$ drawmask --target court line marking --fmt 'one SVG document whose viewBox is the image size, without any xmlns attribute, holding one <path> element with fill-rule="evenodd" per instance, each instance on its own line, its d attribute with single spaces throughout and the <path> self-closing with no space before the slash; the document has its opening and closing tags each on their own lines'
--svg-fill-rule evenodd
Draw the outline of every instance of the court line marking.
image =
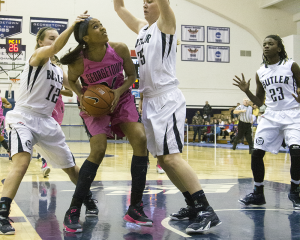
<svg viewBox="0 0 300 240">
<path fill-rule="evenodd" d="M 168 217 L 164 219 L 163 219 L 161 223 L 163 227 L 164 227 L 169 230 L 181 236 L 186 237 L 191 237 L 191 236 L 184 233 L 174 228 L 169 225 L 169 220 L 172 218 Z"/>
<path fill-rule="evenodd" d="M 163 227 L 164 227 L 169 230 L 183 237 L 193 237 L 189 235 L 174 228 L 169 225 L 169 221 L 172 219 L 170 217 L 166 217 L 168 218 L 163 219 L 161 223 Z M 294 209 L 263 209 L 265 208 L 258 209 L 254 209 L 248 208 L 250 209 L 224 209 L 214 210 L 215 212 L 228 211 L 250 211 L 248 210 L 260 211 L 264 210 L 269 211 L 294 211 Z"/>
</svg>

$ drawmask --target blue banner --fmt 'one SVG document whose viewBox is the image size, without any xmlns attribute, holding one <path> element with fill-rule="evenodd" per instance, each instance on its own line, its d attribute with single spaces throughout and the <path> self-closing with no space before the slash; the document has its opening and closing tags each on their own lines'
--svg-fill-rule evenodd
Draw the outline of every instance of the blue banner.
<svg viewBox="0 0 300 240">
<path fill-rule="evenodd" d="M 20 16 L 8 16 L 0 15 L 0 37 L 1 39 L 12 36 L 18 34 L 22 32 L 22 22 L 23 18 Z"/>
<path fill-rule="evenodd" d="M 30 18 L 30 34 L 37 35 L 37 33 L 41 28 L 46 27 L 50 27 L 55 28 L 58 32 L 60 35 L 68 26 L 68 19 L 50 18 L 31 17 Z"/>
</svg>

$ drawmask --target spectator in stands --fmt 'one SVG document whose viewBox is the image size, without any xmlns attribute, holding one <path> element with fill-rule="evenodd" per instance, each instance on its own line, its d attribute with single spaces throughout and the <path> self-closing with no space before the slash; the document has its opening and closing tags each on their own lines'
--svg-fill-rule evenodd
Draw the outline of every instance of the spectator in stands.
<svg viewBox="0 0 300 240">
<path fill-rule="evenodd" d="M 204 124 L 206 125 L 205 129 L 206 128 L 204 132 L 203 131 L 203 135 L 202 142 L 208 142 L 209 140 L 209 136 L 212 132 L 212 128 L 209 122 L 208 121 Z"/>
<path fill-rule="evenodd" d="M 259 112 L 259 107 L 258 109 L 257 105 L 254 104 L 253 107 L 253 114 L 252 112 L 253 116 L 253 124 L 257 124 L 257 120 Z"/>
<path fill-rule="evenodd" d="M 219 126 L 219 124 L 215 124 L 217 125 L 213 125 L 212 128 L 212 134 L 209 135 L 209 142 L 213 143 L 214 141 L 214 136 L 216 132 L 216 137 L 220 136 L 221 132 L 221 130 Z"/>
<path fill-rule="evenodd" d="M 230 125 L 229 127 L 229 122 L 227 121 L 225 121 L 223 126 L 224 126 L 223 130 L 221 127 L 221 132 L 220 136 L 223 136 L 223 139 L 226 139 L 226 136 L 229 136 L 229 134 L 231 131 L 230 127 L 229 129 Z M 233 129 L 233 125 L 232 123 L 232 127 Z"/>
<path fill-rule="evenodd" d="M 207 120 L 210 121 L 210 120 L 212 109 L 208 102 L 209 101 L 206 101 L 204 106 L 203 109 L 203 116 L 205 114 L 207 116 Z"/>
<path fill-rule="evenodd" d="M 184 137 L 188 136 L 187 135 L 188 124 L 188 120 L 186 117 L 184 127 Z"/>
<path fill-rule="evenodd" d="M 226 121 L 226 118 L 224 114 L 223 115 L 222 113 L 220 117 L 222 121 Z"/>
<path fill-rule="evenodd" d="M 252 120 L 252 108 L 253 107 L 249 106 L 249 100 L 246 98 L 243 99 L 243 104 L 239 106 L 235 109 L 234 114 L 240 114 L 240 118 L 238 126 L 238 134 L 233 143 L 233 148 L 231 149 L 235 150 L 239 139 L 243 138 L 245 136 L 247 141 L 249 145 L 249 151 L 250 155 L 252 153 L 253 145 L 252 134 L 252 130 L 251 126 L 253 121 Z"/>
<path fill-rule="evenodd" d="M 194 116 L 192 120 L 192 125 L 195 125 L 193 126 L 194 134 L 193 141 L 194 143 L 197 135 L 198 133 L 198 139 L 200 143 L 201 141 L 201 126 L 198 125 L 202 125 L 203 121 L 202 117 L 200 115 L 200 111 L 197 111 Z"/>
</svg>

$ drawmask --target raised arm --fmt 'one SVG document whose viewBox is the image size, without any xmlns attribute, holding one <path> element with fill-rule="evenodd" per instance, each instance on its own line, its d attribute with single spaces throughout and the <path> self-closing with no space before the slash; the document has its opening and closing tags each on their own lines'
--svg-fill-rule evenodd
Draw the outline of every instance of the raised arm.
<svg viewBox="0 0 300 240">
<path fill-rule="evenodd" d="M 236 78 L 237 79 L 232 79 L 237 83 L 233 83 L 233 85 L 237 86 L 244 92 L 245 92 L 248 97 L 253 103 L 259 107 L 263 105 L 264 101 L 265 93 L 265 91 L 261 83 L 257 74 L 256 75 L 256 95 L 255 95 L 249 90 L 250 84 L 250 78 L 246 83 L 243 73 L 242 75 L 242 79 L 238 78 L 240 77 L 235 76 Z"/>
<path fill-rule="evenodd" d="M 87 12 L 87 11 L 79 16 L 78 16 L 74 23 L 59 35 L 50 46 L 46 46 L 36 49 L 32 56 L 30 60 L 30 65 L 32 66 L 36 66 L 43 65 L 45 61 L 46 61 L 51 57 L 56 54 L 64 47 L 72 33 L 73 33 L 75 24 L 79 22 L 84 21 L 84 19 L 89 17 L 90 16 L 86 14 Z"/>
<path fill-rule="evenodd" d="M 126 9 L 124 4 L 124 0 L 114 0 L 114 9 L 117 13 L 118 15 L 123 21 L 131 30 L 137 34 L 139 33 L 139 32 L 143 26 L 147 25 L 147 23 L 145 20 L 141 19 L 139 19 L 134 16 Z"/>
<path fill-rule="evenodd" d="M 170 4 L 168 0 L 157 0 L 156 2 L 159 8 L 160 12 L 160 16 L 157 22 L 157 25 L 161 32 L 162 32 L 166 34 L 175 34 L 176 28 L 176 20 L 175 15 L 173 11 L 170 6 Z"/>
</svg>

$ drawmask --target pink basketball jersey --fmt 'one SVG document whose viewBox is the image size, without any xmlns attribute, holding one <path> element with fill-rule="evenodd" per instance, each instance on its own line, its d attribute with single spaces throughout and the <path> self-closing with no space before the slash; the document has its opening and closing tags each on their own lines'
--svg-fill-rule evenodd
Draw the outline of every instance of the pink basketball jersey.
<svg viewBox="0 0 300 240">
<path fill-rule="evenodd" d="M 2 99 L 0 96 L 0 117 L 4 116 L 3 115 L 4 107 L 2 106 L 3 102 L 2 103 Z"/>
<path fill-rule="evenodd" d="M 103 84 L 107 85 L 110 89 L 116 89 L 120 87 L 124 83 L 123 66 L 123 60 L 107 42 L 107 47 L 105 55 L 101 62 L 97 62 L 91 61 L 87 58 L 83 58 L 84 62 L 84 72 L 81 76 L 85 84 L 83 85 L 90 85 Z M 85 91 L 87 87 L 86 86 L 82 88 Z"/>
<path fill-rule="evenodd" d="M 52 113 L 52 117 L 60 124 L 58 125 L 61 125 L 63 120 L 64 114 L 64 103 L 62 99 L 62 95 L 59 95 L 59 96 L 54 109 Z"/>
</svg>

